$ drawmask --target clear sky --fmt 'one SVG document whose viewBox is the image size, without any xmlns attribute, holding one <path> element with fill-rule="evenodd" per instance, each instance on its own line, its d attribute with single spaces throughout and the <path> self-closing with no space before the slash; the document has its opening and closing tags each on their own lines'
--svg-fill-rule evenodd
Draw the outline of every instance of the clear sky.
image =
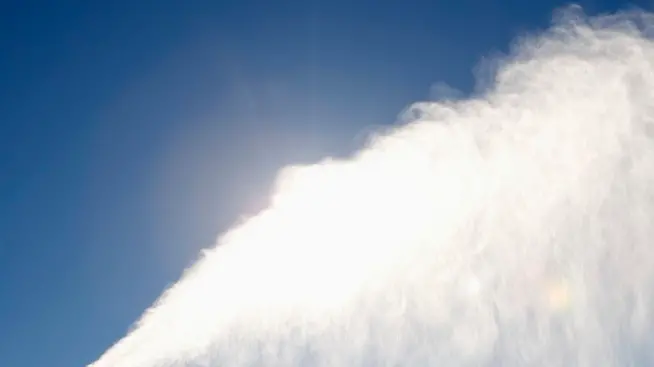
<svg viewBox="0 0 654 367">
<path fill-rule="evenodd" d="M 394 122 L 396 115 L 410 103 L 428 98 L 431 85 L 439 81 L 469 93 L 474 81 L 472 70 L 482 57 L 505 51 L 514 36 L 546 27 L 554 9 L 566 2 L 553 0 L 359 1 L 159 1 L 4 1 L 0 7 L 0 163 L 0 366 L 81 366 L 95 359 L 125 332 L 147 306 L 194 261 L 200 249 L 211 245 L 217 235 L 244 214 L 263 206 L 276 169 L 288 163 L 313 161 L 323 156 L 344 154 L 362 144 L 364 134 Z M 612 11 L 629 5 L 618 1 L 589 0 L 580 2 L 589 13 Z M 645 1 L 636 5 L 652 9 Z"/>
</svg>

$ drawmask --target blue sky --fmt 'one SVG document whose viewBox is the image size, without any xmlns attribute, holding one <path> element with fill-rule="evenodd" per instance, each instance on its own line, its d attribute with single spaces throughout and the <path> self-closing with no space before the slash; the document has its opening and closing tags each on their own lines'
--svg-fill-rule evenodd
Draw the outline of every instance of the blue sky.
<svg viewBox="0 0 654 367">
<path fill-rule="evenodd" d="M 363 143 L 363 135 L 392 121 L 407 104 L 428 98 L 431 85 L 442 81 L 467 93 L 473 88 L 473 70 L 482 57 L 506 50 L 513 37 L 547 27 L 552 11 L 565 1 L 317 1 L 273 2 L 266 1 L 55 2 L 9 1 L 0 6 L 1 81 L 0 86 L 0 366 L 80 366 L 92 361 L 121 336 L 146 307 L 195 260 L 200 249 L 212 245 L 216 236 L 244 213 L 251 213 L 264 205 L 275 170 L 288 163 L 313 161 L 325 155 L 342 155 Z M 629 6 L 617 1 L 592 0 L 579 2 L 592 14 Z"/>
</svg>

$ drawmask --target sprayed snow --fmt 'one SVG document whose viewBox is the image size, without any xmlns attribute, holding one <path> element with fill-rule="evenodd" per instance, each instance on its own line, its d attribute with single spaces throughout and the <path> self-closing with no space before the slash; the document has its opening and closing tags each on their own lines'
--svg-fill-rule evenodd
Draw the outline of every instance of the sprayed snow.
<svg viewBox="0 0 654 367">
<path fill-rule="evenodd" d="M 635 11 L 594 18 L 585 17 L 577 8 L 567 8 L 548 32 L 522 41 L 498 68 L 493 86 L 474 98 L 414 105 L 415 119 L 373 139 L 367 147 L 347 160 L 326 160 L 315 165 L 285 168 L 280 174 L 271 206 L 220 237 L 218 243 L 151 307 L 128 335 L 107 351 L 92 367 L 235 366 L 650 366 L 654 364 L 654 69 L 653 15 Z"/>
</svg>

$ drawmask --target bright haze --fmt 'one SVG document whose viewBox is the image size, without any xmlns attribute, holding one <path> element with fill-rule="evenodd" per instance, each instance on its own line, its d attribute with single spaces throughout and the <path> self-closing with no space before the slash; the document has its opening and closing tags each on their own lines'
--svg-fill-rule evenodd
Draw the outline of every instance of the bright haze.
<svg viewBox="0 0 654 367">
<path fill-rule="evenodd" d="M 90 365 L 98 367 L 238 366 L 654 366 L 654 32 L 654 15 L 636 10 L 588 17 L 577 6 L 555 11 L 553 23 L 547 30 L 519 37 L 508 54 L 485 59 L 487 72 L 476 91 L 465 95 L 439 87 L 436 101 L 417 103 L 405 111 L 393 128 L 369 132 L 367 141 L 353 154 L 284 167 L 278 174 L 266 208 L 245 217 L 221 235 L 143 315 L 130 331 Z"/>
</svg>

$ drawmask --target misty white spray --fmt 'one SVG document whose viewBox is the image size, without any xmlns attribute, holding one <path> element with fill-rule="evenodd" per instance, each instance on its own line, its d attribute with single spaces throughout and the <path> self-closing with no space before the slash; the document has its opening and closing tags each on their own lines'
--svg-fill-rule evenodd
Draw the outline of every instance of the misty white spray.
<svg viewBox="0 0 654 367">
<path fill-rule="evenodd" d="M 575 7 L 560 13 L 550 31 L 521 41 L 499 65 L 489 88 L 472 98 L 420 104 L 413 107 L 419 117 L 373 139 L 367 147 L 346 160 L 326 160 L 315 165 L 285 168 L 280 174 L 271 206 L 228 232 L 151 307 L 133 329 L 91 366 L 97 367 L 240 366 L 654 366 L 654 40 L 654 16 L 639 11 L 587 18 Z"/>
</svg>

